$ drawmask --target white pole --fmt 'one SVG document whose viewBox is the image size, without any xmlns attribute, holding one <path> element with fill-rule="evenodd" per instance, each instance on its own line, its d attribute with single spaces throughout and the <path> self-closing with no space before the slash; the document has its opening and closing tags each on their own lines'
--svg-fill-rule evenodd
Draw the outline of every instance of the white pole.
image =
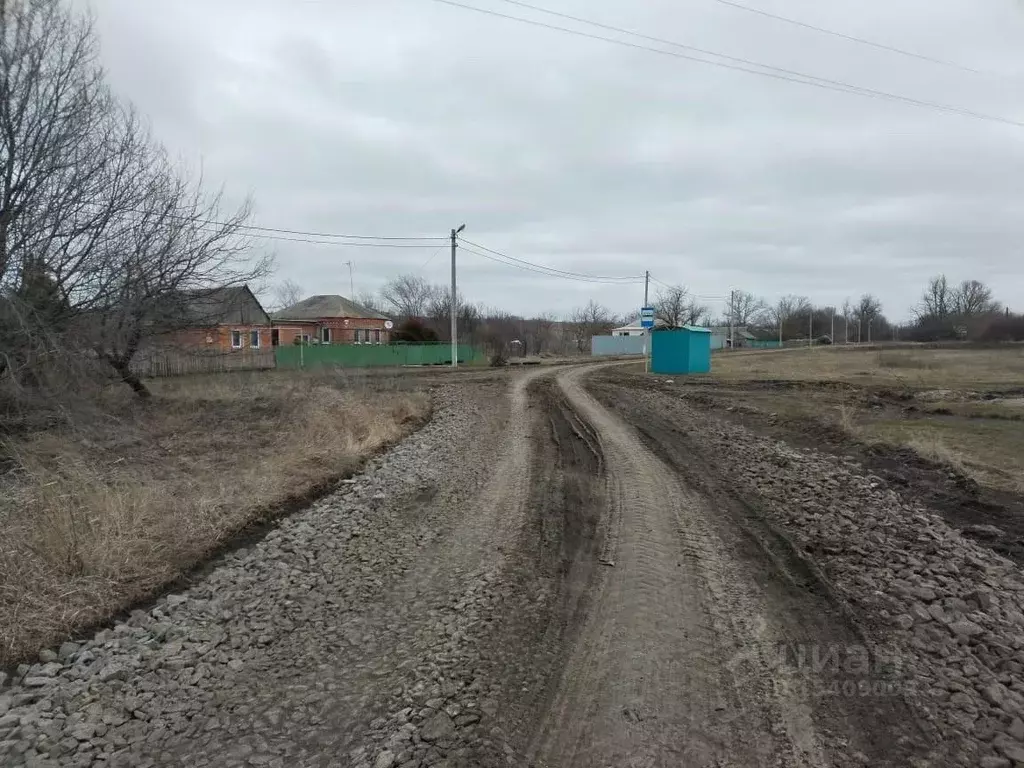
<svg viewBox="0 0 1024 768">
<path fill-rule="evenodd" d="M 730 294 L 729 315 L 729 346 L 730 350 L 734 349 L 734 322 L 735 306 L 734 302 L 735 296 L 735 290 L 732 290 Z"/>
<path fill-rule="evenodd" d="M 457 238 L 457 231 L 452 228 L 451 235 L 451 284 L 450 307 L 451 361 L 451 368 L 458 368 L 457 351 L 457 289 L 456 266 Z"/>
<path fill-rule="evenodd" d="M 451 276 L 450 319 L 452 368 L 458 368 L 457 323 L 457 293 L 456 260 L 458 234 L 465 230 L 465 223 L 457 229 L 451 229 Z"/>
</svg>

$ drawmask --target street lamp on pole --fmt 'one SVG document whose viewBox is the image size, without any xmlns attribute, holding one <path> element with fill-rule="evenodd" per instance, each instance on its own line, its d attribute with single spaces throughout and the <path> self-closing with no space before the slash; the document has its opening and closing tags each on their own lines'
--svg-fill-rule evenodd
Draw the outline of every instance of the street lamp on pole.
<svg viewBox="0 0 1024 768">
<path fill-rule="evenodd" d="M 451 230 L 451 286 L 450 309 L 451 357 L 451 368 L 458 368 L 457 341 L 457 293 L 456 256 L 458 235 L 467 227 L 463 223 L 460 227 Z"/>
</svg>

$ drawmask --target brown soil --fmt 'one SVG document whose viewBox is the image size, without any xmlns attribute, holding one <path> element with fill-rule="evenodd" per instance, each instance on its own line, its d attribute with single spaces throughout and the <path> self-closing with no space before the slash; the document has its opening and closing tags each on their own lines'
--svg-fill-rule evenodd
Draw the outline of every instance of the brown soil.
<svg viewBox="0 0 1024 768">
<path fill-rule="evenodd" d="M 981 484 L 952 467 L 923 457 L 907 447 L 862 441 L 827 420 L 787 414 L 781 410 L 747 405 L 744 392 L 783 391 L 813 398 L 817 393 L 841 391 L 847 396 L 847 402 L 855 399 L 862 409 L 874 409 L 876 414 L 899 413 L 913 419 L 919 408 L 912 394 L 886 388 L 864 389 L 840 382 L 761 381 L 746 383 L 741 387 L 731 382 L 727 391 L 680 383 L 668 388 L 660 381 L 628 376 L 628 386 L 650 391 L 670 391 L 696 407 L 704 407 L 718 416 L 742 424 L 757 433 L 783 440 L 799 447 L 823 451 L 853 459 L 907 497 L 920 502 L 940 513 L 950 526 L 1020 564 L 1024 564 L 1024 495 Z M 926 418 L 936 418 L 932 410 Z"/>
</svg>

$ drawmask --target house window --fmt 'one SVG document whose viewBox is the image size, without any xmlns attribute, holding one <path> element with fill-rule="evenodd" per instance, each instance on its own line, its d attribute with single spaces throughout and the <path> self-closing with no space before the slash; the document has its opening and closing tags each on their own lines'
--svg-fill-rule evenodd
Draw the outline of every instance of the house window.
<svg viewBox="0 0 1024 768">
<path fill-rule="evenodd" d="M 325 344 L 331 344 L 331 329 L 326 327 L 321 329 L 321 342 Z"/>
<path fill-rule="evenodd" d="M 260 349 L 260 330 L 251 330 L 250 333 L 250 347 L 254 349 Z"/>
<path fill-rule="evenodd" d="M 379 344 L 381 343 L 381 332 L 378 328 L 373 331 L 374 343 Z"/>
<path fill-rule="evenodd" d="M 271 342 L 272 346 L 276 347 L 280 345 L 280 329 L 271 329 Z"/>
<path fill-rule="evenodd" d="M 356 329 L 354 332 L 354 339 L 356 344 L 360 344 L 369 339 L 364 339 L 364 332 L 360 329 Z"/>
<path fill-rule="evenodd" d="M 311 341 L 311 336 L 308 334 L 302 334 L 301 336 L 301 340 L 304 345 L 309 345 Z"/>
<path fill-rule="evenodd" d="M 241 349 L 242 345 L 242 331 L 238 330 L 231 330 L 231 345 L 232 349 Z"/>
</svg>

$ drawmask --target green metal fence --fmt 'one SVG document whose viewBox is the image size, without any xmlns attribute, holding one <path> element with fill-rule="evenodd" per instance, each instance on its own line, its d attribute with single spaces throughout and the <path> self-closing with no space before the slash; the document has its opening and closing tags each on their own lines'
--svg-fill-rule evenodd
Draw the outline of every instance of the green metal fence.
<svg viewBox="0 0 1024 768">
<path fill-rule="evenodd" d="M 450 344 L 432 344 L 350 345 L 281 346 L 276 348 L 276 364 L 278 368 L 286 369 L 329 367 L 360 368 L 435 365 L 450 365 L 452 357 Z M 468 345 L 458 345 L 458 360 L 460 364 L 475 362 L 483 357 L 482 353 Z"/>
</svg>

